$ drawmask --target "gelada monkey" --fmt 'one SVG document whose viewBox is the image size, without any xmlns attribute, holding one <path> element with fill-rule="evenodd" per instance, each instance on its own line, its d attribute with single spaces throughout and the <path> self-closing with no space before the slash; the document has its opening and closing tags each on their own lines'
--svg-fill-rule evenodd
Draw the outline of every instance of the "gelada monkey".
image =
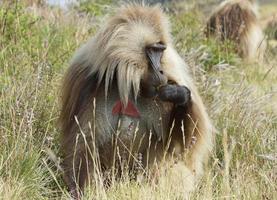
<svg viewBox="0 0 277 200">
<path fill-rule="evenodd" d="M 62 106 L 60 119 L 62 128 L 61 143 L 62 166 L 64 170 L 64 179 L 72 195 L 78 199 L 84 190 L 85 186 L 97 167 L 103 172 L 113 169 L 119 174 L 123 171 L 122 162 L 126 164 L 131 173 L 138 159 L 136 155 L 140 155 L 140 162 L 145 171 L 150 171 L 164 159 L 178 158 L 178 162 L 182 163 L 188 174 L 186 178 L 190 187 L 203 171 L 203 163 L 207 158 L 212 147 L 212 126 L 202 101 L 190 75 L 188 67 L 173 47 L 169 26 L 169 21 L 158 6 L 151 7 L 133 4 L 121 7 L 115 15 L 109 18 L 96 35 L 79 49 L 73 58 L 65 76 L 62 88 Z M 95 163 L 95 157 L 99 159 Z"/>
<path fill-rule="evenodd" d="M 206 31 L 207 38 L 212 36 L 222 41 L 229 40 L 234 42 L 237 53 L 244 59 L 249 61 L 262 60 L 264 55 L 264 52 L 266 48 L 266 44 L 265 37 L 263 33 L 262 28 L 259 21 L 257 7 L 255 0 L 226 0 L 221 3 L 215 10 L 207 22 Z"/>
</svg>

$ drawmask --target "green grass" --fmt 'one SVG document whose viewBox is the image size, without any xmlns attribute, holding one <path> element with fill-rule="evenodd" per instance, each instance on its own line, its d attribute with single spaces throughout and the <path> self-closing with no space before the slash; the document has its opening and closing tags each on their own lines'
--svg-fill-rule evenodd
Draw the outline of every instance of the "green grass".
<svg viewBox="0 0 277 200">
<path fill-rule="evenodd" d="M 54 162 L 59 146 L 59 131 L 57 120 L 59 113 L 59 99 L 61 78 L 74 51 L 94 33 L 102 23 L 103 7 L 103 0 L 97 6 L 85 8 L 85 3 L 76 10 L 84 12 L 96 12 L 89 15 L 80 15 L 74 10 L 67 14 L 63 14 L 58 8 L 28 8 L 24 5 L 13 3 L 1 5 L 0 10 L 0 187 L 0 199 L 66 199 L 68 195 L 61 178 L 61 173 L 57 168 Z M 175 42 L 178 50 L 188 62 L 217 131 L 216 132 L 216 145 L 204 176 L 196 191 L 192 195 L 192 199 L 273 199 L 277 195 L 276 188 L 277 175 L 276 170 L 277 96 L 277 62 L 276 51 L 269 44 L 265 63 L 243 63 L 232 50 L 232 44 L 228 43 L 220 45 L 215 41 L 205 39 L 203 32 L 205 15 L 195 6 L 187 8 L 185 12 L 178 10 L 178 15 L 170 14 Z M 182 189 L 174 181 L 174 177 L 164 177 L 159 186 L 131 181 L 126 176 L 123 180 L 114 182 L 108 190 L 104 190 L 98 183 L 87 192 L 85 199 L 119 199 L 182 199 Z"/>
</svg>

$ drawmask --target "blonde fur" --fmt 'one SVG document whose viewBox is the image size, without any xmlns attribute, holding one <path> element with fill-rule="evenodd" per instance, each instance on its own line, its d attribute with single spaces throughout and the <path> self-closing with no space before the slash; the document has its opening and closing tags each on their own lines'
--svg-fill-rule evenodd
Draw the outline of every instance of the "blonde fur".
<svg viewBox="0 0 277 200">
<path fill-rule="evenodd" d="M 207 36 L 214 36 L 223 41 L 227 39 L 233 41 L 236 45 L 236 49 L 239 55 L 249 61 L 254 60 L 262 60 L 266 46 L 265 37 L 263 33 L 262 28 L 259 22 L 258 6 L 256 1 L 244 0 L 226 0 L 219 5 L 215 10 L 209 19 L 207 25 L 206 32 Z"/>
<path fill-rule="evenodd" d="M 61 117 L 62 131 L 62 149 L 65 151 L 70 151 L 76 134 L 77 124 L 73 121 L 76 115 L 82 125 L 91 120 L 87 111 L 92 107 L 92 103 L 95 92 L 98 85 L 104 84 L 106 98 L 108 98 L 109 88 L 116 73 L 117 77 L 118 92 L 121 100 L 125 105 L 131 96 L 135 99 L 139 96 L 140 90 L 140 80 L 147 70 L 148 65 L 146 56 L 144 52 L 145 46 L 153 43 L 162 42 L 167 45 L 161 61 L 162 69 L 169 80 L 172 80 L 181 86 L 185 86 L 191 90 L 192 102 L 191 107 L 187 113 L 189 116 L 184 125 L 187 131 L 186 136 L 191 137 L 193 136 L 197 138 L 196 143 L 193 147 L 189 149 L 188 154 L 184 155 L 184 153 L 179 147 L 179 154 L 183 152 L 183 158 L 181 162 L 185 171 L 190 173 L 189 181 L 184 181 L 184 188 L 193 188 L 193 184 L 203 172 L 203 163 L 207 158 L 212 149 L 213 143 L 212 126 L 203 103 L 193 82 L 186 64 L 174 49 L 169 31 L 170 30 L 168 20 L 159 7 L 150 7 L 138 5 L 129 5 L 122 8 L 112 17 L 108 21 L 95 36 L 76 52 L 64 80 L 63 89 Z M 172 139 L 172 147 L 177 149 L 178 143 L 182 148 L 182 137 L 180 134 L 176 139 Z M 97 82 L 93 82 L 93 76 L 97 76 Z M 186 138 L 189 142 L 191 138 Z M 151 153 L 155 154 L 156 150 Z"/>
</svg>

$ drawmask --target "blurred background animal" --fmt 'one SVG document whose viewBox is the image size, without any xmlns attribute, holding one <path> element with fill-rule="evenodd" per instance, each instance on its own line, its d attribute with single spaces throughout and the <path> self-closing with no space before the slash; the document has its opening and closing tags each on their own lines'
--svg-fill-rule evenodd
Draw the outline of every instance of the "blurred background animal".
<svg viewBox="0 0 277 200">
<path fill-rule="evenodd" d="M 277 14 L 274 15 L 269 17 L 263 20 L 264 28 L 270 40 L 271 39 L 277 40 Z"/>
<path fill-rule="evenodd" d="M 79 198 L 85 186 L 97 171 L 108 172 L 112 175 L 120 176 L 126 168 L 129 173 L 134 173 L 137 165 L 144 169 L 144 177 L 154 175 L 160 168 L 162 161 L 178 163 L 178 168 L 184 171 L 181 177 L 184 185 L 184 191 L 190 191 L 203 171 L 203 164 L 207 159 L 213 143 L 212 126 L 202 101 L 190 75 L 188 67 L 173 47 L 168 20 L 159 7 L 150 7 L 138 5 L 129 5 L 122 8 L 103 25 L 96 35 L 78 50 L 72 60 L 64 79 L 62 87 L 62 107 L 60 119 L 62 128 L 61 143 L 62 166 L 64 170 L 64 179 L 71 193 L 75 198 Z"/>
<path fill-rule="evenodd" d="M 215 37 L 221 41 L 229 40 L 234 42 L 237 53 L 243 58 L 247 60 L 260 60 L 263 58 L 266 45 L 265 37 L 261 26 L 259 21 L 258 8 L 256 1 L 252 0 L 226 0 L 221 3 L 215 10 L 209 19 L 207 23 L 206 30 L 206 37 Z"/>
</svg>

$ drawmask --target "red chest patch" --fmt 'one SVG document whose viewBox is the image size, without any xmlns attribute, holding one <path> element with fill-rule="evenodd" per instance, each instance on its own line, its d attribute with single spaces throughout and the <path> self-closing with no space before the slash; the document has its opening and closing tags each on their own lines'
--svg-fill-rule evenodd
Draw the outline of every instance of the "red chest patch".
<svg viewBox="0 0 277 200">
<path fill-rule="evenodd" d="M 114 115 L 119 114 L 127 115 L 133 117 L 140 117 L 140 113 L 139 112 L 132 102 L 130 101 L 128 101 L 128 103 L 126 107 L 124 109 L 124 106 L 122 102 L 121 101 L 117 101 L 114 106 L 112 110 L 112 114 Z"/>
</svg>

